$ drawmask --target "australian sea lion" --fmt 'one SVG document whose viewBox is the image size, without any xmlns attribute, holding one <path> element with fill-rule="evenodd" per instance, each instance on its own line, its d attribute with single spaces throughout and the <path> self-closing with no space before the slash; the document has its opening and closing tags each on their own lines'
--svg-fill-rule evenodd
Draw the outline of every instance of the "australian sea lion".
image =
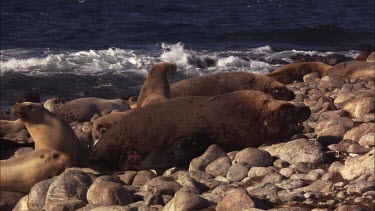
<svg viewBox="0 0 375 211">
<path fill-rule="evenodd" d="M 274 79 L 280 82 L 280 83 L 287 84 L 293 83 L 295 81 L 301 81 L 303 80 L 303 76 L 309 73 L 315 72 L 319 73 L 321 77 L 325 76 L 328 69 L 332 67 L 332 66 L 319 62 L 304 62 L 300 63 L 296 63 L 285 65 L 277 69 L 268 75 L 269 76 Z"/>
<path fill-rule="evenodd" d="M 56 176 L 62 172 L 71 165 L 70 156 L 64 153 L 55 150 L 49 149 L 39 149 L 41 150 L 34 151 L 13 159 L 5 160 L 0 160 L 0 189 L 4 190 L 28 193 L 33 186 L 37 183 L 46 179 Z"/>
<path fill-rule="evenodd" d="M 117 112 L 129 110 L 130 108 L 126 100 L 118 99 L 109 100 L 98 98 L 89 97 L 77 99 L 61 105 L 55 109 L 54 113 L 69 123 L 77 121 L 83 122 L 88 121 L 96 114 L 101 116 L 113 112 Z"/>
<path fill-rule="evenodd" d="M 72 165 L 77 165 L 85 160 L 88 153 L 88 148 L 84 144 L 79 141 L 71 127 L 65 122 L 57 116 L 46 109 L 40 104 L 28 102 L 24 102 L 13 106 L 13 111 L 25 125 L 28 131 L 33 139 L 35 143 L 35 150 L 44 149 L 52 149 L 67 154 L 74 163 Z"/>
<path fill-rule="evenodd" d="M 365 47 L 363 51 L 361 51 L 361 53 L 353 60 L 356 61 L 366 61 L 368 57 L 374 50 L 374 46 L 369 45 Z"/>
<path fill-rule="evenodd" d="M 63 104 L 67 103 L 68 101 L 68 100 L 61 98 L 51 98 L 47 100 L 43 103 L 43 105 L 44 107 L 51 112 L 54 112 L 56 108 Z"/>
<path fill-rule="evenodd" d="M 368 57 L 366 61 L 367 62 L 375 62 L 375 52 L 372 52 Z"/>
<path fill-rule="evenodd" d="M 170 98 L 170 91 L 168 79 L 168 74 L 174 74 L 177 68 L 176 64 L 166 62 L 162 62 L 154 65 L 150 71 L 147 78 L 144 83 L 138 97 L 137 108 L 141 107 Z"/>
<path fill-rule="evenodd" d="M 13 121 L 11 120 L 0 120 L 0 136 L 2 137 L 8 134 L 13 133 L 17 133 L 26 128 L 25 127 L 24 123 L 20 120 L 18 119 Z"/>
<path fill-rule="evenodd" d="M 88 166 L 98 170 L 117 170 L 154 168 L 158 169 L 187 163 L 196 156 L 200 155 L 210 144 L 217 144 L 228 150 L 236 150 L 251 146 L 256 147 L 267 141 L 283 138 L 287 138 L 302 131 L 301 123 L 311 115 L 308 107 L 298 107 L 284 101 L 275 100 L 270 96 L 262 92 L 247 90 L 234 92 L 212 97 L 202 96 L 176 98 L 164 101 L 135 110 L 124 118 L 119 123 L 108 130 L 94 147 L 89 156 Z"/>
<path fill-rule="evenodd" d="M 240 72 L 231 72 L 229 73 L 222 73 L 196 77 L 180 81 L 171 85 L 171 98 L 191 96 L 214 96 L 230 92 L 245 90 L 252 90 L 261 91 L 266 93 L 272 96 L 276 99 L 283 100 L 290 100 L 294 99 L 294 93 L 286 88 L 284 85 L 269 77 L 264 75 L 252 73 Z"/>
<path fill-rule="evenodd" d="M 351 61 L 349 62 L 344 62 L 334 66 L 327 71 L 327 75 L 330 76 L 335 76 L 343 78 L 351 79 L 355 79 L 363 77 L 371 78 L 374 79 L 375 77 L 375 63 L 373 62 L 355 61 Z"/>
</svg>

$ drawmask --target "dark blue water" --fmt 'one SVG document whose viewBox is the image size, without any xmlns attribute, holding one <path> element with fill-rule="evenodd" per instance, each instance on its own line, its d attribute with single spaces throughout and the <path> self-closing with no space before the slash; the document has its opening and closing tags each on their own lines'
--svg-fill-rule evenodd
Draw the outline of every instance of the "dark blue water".
<svg viewBox="0 0 375 211">
<path fill-rule="evenodd" d="M 346 50 L 360 49 L 366 44 L 374 44 L 374 19 L 375 13 L 374 0 L 240 0 L 225 1 L 215 0 L 164 1 L 138 0 L 134 1 L 72 0 L 51 0 L 41 1 L 19 0 L 1 0 L 1 49 L 28 48 L 72 49 L 78 50 L 89 49 L 106 49 L 113 47 L 146 51 L 154 48 L 162 43 L 170 43 L 183 42 L 188 48 L 210 50 L 233 50 L 270 45 L 275 49 Z"/>
</svg>

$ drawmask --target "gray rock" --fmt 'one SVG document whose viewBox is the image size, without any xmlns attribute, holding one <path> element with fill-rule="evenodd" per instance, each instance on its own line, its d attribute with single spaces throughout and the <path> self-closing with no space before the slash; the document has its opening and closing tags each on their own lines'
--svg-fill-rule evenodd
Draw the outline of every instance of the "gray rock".
<svg viewBox="0 0 375 211">
<path fill-rule="evenodd" d="M 241 188 L 239 188 L 231 191 L 217 204 L 216 209 L 218 211 L 228 211 L 232 210 L 241 211 L 247 210 L 256 206 L 254 202 L 245 189 Z"/>
<path fill-rule="evenodd" d="M 358 126 L 353 128 L 346 132 L 343 138 L 344 139 L 349 139 L 354 141 L 358 143 L 361 137 L 367 134 L 371 133 L 375 133 L 375 130 L 374 123 L 364 123 Z"/>
<path fill-rule="evenodd" d="M 140 187 L 142 186 L 152 179 L 156 177 L 156 172 L 151 171 L 147 170 L 141 170 L 143 171 L 139 171 L 135 177 L 134 177 L 132 185 L 136 187 Z"/>
<path fill-rule="evenodd" d="M 250 187 L 245 190 L 247 190 L 249 195 L 253 198 L 269 201 L 272 203 L 276 203 L 281 200 L 280 199 L 277 192 L 277 188 L 256 188 Z"/>
<path fill-rule="evenodd" d="M 28 207 L 32 210 L 41 210 L 45 203 L 47 192 L 49 188 L 49 187 L 56 177 L 54 178 L 48 179 L 40 182 L 33 186 L 30 191 L 29 193 L 28 202 Z"/>
<path fill-rule="evenodd" d="M 242 162 L 246 163 L 251 167 L 257 166 L 260 167 L 267 167 L 272 165 L 273 164 L 273 160 L 271 155 L 266 151 L 254 148 L 246 148 L 237 153 L 235 157 L 234 162 L 238 162 L 236 163 Z"/>
<path fill-rule="evenodd" d="M 347 190 L 347 194 L 358 193 L 363 193 L 370 190 L 374 189 L 375 185 L 373 182 L 369 182 L 365 180 L 361 180 L 361 181 L 356 182 L 348 185 Z"/>
<path fill-rule="evenodd" d="M 195 158 L 192 160 L 189 166 L 189 171 L 205 171 L 206 167 L 212 162 L 217 159 L 221 157 L 227 157 L 227 155 L 225 151 L 220 147 L 217 145 L 211 145 L 202 156 Z"/>
<path fill-rule="evenodd" d="M 102 206 L 103 205 L 125 205 L 133 202 L 132 198 L 130 194 L 121 184 L 109 181 L 105 181 L 97 179 L 90 187 L 88 190 L 87 195 L 87 199 L 90 204 Z"/>
<path fill-rule="evenodd" d="M 244 179 L 247 175 L 250 168 L 249 165 L 243 162 L 239 162 L 234 164 L 229 168 L 226 176 L 229 180 L 234 182 L 238 182 Z"/>
<path fill-rule="evenodd" d="M 282 190 L 278 192 L 278 195 L 282 201 L 303 201 L 305 199 L 303 195 L 301 193 L 291 192 L 286 190 Z"/>
<path fill-rule="evenodd" d="M 190 193 L 183 189 L 181 189 L 176 193 L 174 197 L 163 209 L 165 211 L 180 211 L 197 210 L 206 208 L 212 205 L 213 204 L 209 201 L 195 194 Z"/>
<path fill-rule="evenodd" d="M 345 110 L 349 112 L 352 117 L 356 118 L 363 119 L 365 115 L 366 114 L 374 112 L 375 101 L 374 97 L 365 97 L 367 98 L 363 98 L 355 99 L 345 104 L 346 105 L 342 108 Z"/>
<path fill-rule="evenodd" d="M 208 165 L 205 170 L 206 172 L 214 176 L 225 176 L 228 170 L 232 163 L 231 159 L 227 156 L 225 157 L 221 157 L 215 160 Z"/>
<path fill-rule="evenodd" d="M 375 133 L 371 133 L 367 134 L 363 136 L 359 139 L 359 143 L 361 146 L 365 146 L 374 147 L 375 145 Z"/>
<path fill-rule="evenodd" d="M 77 199 L 82 201 L 87 202 L 86 196 L 88 188 L 92 184 L 92 180 L 89 175 L 81 171 L 71 170 L 64 172 L 53 181 L 49 187 L 46 197 L 45 204 L 52 202 L 59 201 L 63 201 L 73 199 Z"/>
<path fill-rule="evenodd" d="M 298 180 L 288 179 L 283 181 L 282 181 L 278 183 L 276 183 L 276 186 L 283 189 L 290 190 L 296 189 L 302 187 L 306 185 L 306 183 L 302 180 Z"/>
<path fill-rule="evenodd" d="M 308 186 L 296 189 L 294 190 L 297 192 L 314 192 L 327 193 L 331 192 L 332 187 L 333 183 L 330 181 L 316 180 L 318 181 L 316 181 L 309 185 Z"/>
<path fill-rule="evenodd" d="M 355 144 L 351 144 L 346 150 L 346 152 L 356 154 L 362 155 L 365 154 L 371 150 L 370 148 L 367 148 L 360 145 L 356 143 Z"/>
<path fill-rule="evenodd" d="M 318 164 L 319 163 L 323 163 L 326 161 L 325 154 L 323 150 L 321 145 L 318 142 L 314 141 L 308 141 L 307 139 L 301 138 L 303 139 L 297 139 L 289 142 L 284 145 L 279 152 L 279 158 L 292 164 L 294 164 L 300 162 L 309 162 Z"/>
<path fill-rule="evenodd" d="M 350 162 L 347 160 L 342 168 L 340 172 L 343 178 L 347 180 L 352 180 L 358 177 L 363 175 L 367 175 L 371 176 L 374 175 L 374 149 L 372 150 L 366 154 L 355 159 L 352 159 Z"/>
<path fill-rule="evenodd" d="M 263 167 L 251 167 L 249 171 L 248 172 L 247 176 L 250 178 L 264 177 L 265 176 L 269 174 L 275 173 L 275 170 L 271 168 Z"/>
<path fill-rule="evenodd" d="M 137 174 L 137 171 L 126 171 L 122 174 L 118 175 L 121 181 L 123 181 L 125 184 L 130 185 L 132 184 L 134 179 Z"/>
<path fill-rule="evenodd" d="M 286 178 L 285 177 L 277 173 L 275 173 L 267 175 L 263 178 L 262 183 L 277 183 L 282 181 Z"/>
<path fill-rule="evenodd" d="M 43 208 L 44 211 L 74 211 L 87 205 L 86 204 L 86 203 L 80 200 L 76 199 L 69 199 L 71 200 L 57 201 L 49 202 L 44 205 Z"/>
<path fill-rule="evenodd" d="M 173 196 L 178 190 L 182 188 L 182 185 L 175 181 L 171 178 L 160 176 L 159 177 L 153 178 L 153 179 L 149 181 L 138 190 L 143 191 L 149 191 L 153 193 L 153 194 L 166 195 L 171 195 Z"/>
</svg>

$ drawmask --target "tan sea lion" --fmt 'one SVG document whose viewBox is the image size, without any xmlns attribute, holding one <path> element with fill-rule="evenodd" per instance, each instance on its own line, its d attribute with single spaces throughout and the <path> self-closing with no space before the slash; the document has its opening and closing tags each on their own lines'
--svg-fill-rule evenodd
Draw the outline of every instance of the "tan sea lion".
<svg viewBox="0 0 375 211">
<path fill-rule="evenodd" d="M 4 190 L 28 193 L 33 186 L 37 183 L 46 179 L 51 178 L 63 172 L 67 168 L 71 165 L 70 156 L 64 153 L 55 150 L 49 149 L 41 149 L 26 154 L 16 158 L 7 160 L 0 160 L 0 190 Z"/>
<path fill-rule="evenodd" d="M 229 151 L 250 147 L 256 147 L 268 141 L 290 137 L 302 131 L 301 123 L 309 117 L 311 113 L 309 107 L 298 107 L 287 102 L 275 100 L 270 96 L 262 92 L 247 90 L 228 93 L 214 97 L 200 96 L 176 98 L 139 108 L 122 119 L 119 124 L 111 127 L 102 137 L 91 151 L 87 165 L 92 168 L 103 171 L 110 170 L 146 169 L 150 168 L 157 169 L 189 163 L 193 158 L 204 152 L 209 145 L 216 144 Z"/>
<path fill-rule="evenodd" d="M 177 68 L 176 64 L 166 62 L 162 62 L 154 65 L 150 71 L 142 87 L 140 93 L 138 97 L 137 106 L 138 108 L 170 98 L 170 91 L 168 79 L 168 74 L 170 75 L 174 74 Z"/>
<path fill-rule="evenodd" d="M 8 134 L 13 133 L 17 133 L 26 128 L 24 124 L 21 120 L 18 119 L 13 121 L 11 120 L 0 120 L 0 136 L 2 137 Z"/>
<path fill-rule="evenodd" d="M 13 106 L 13 111 L 25 125 L 28 131 L 33 139 L 35 143 L 35 150 L 44 149 L 52 149 L 67 154 L 73 162 L 73 165 L 77 165 L 84 162 L 88 153 L 88 147 L 79 141 L 71 127 L 65 122 L 57 116 L 49 111 L 40 104 L 28 102 L 24 102 Z"/>
<path fill-rule="evenodd" d="M 344 62 L 336 65 L 331 68 L 327 71 L 327 75 L 330 76 L 334 76 L 349 79 L 357 79 L 363 77 L 375 79 L 375 64 L 374 62 L 354 61 L 350 61 L 348 62 Z"/>
<path fill-rule="evenodd" d="M 284 85 L 269 77 L 264 75 L 252 73 L 242 72 L 231 72 L 227 73 L 223 73 L 201 76 L 188 79 L 180 81 L 171 85 L 171 98 L 183 97 L 190 96 L 214 96 L 230 92 L 245 90 L 250 90 L 261 91 L 266 93 L 270 95 L 276 99 L 283 100 L 290 100 L 294 99 L 295 95 L 292 91 L 287 89 Z"/>
<path fill-rule="evenodd" d="M 375 52 L 372 52 L 367 58 L 366 62 L 375 62 Z"/>
<path fill-rule="evenodd" d="M 108 114 L 112 112 L 119 112 L 129 110 L 130 108 L 126 100 L 118 99 L 109 100 L 98 98 L 88 97 L 86 98 L 82 98 L 71 101 L 61 105 L 55 109 L 54 113 L 69 123 L 77 121 L 82 122 L 89 121 L 96 114 L 102 116 Z"/>
<path fill-rule="evenodd" d="M 287 84 L 293 83 L 295 81 L 303 81 L 303 76 L 309 73 L 315 72 L 319 73 L 321 77 L 325 76 L 328 69 L 332 67 L 332 66 L 319 62 L 304 62 L 300 63 L 296 63 L 285 65 L 277 69 L 268 75 L 270 77 L 280 82 L 280 83 Z"/>
</svg>

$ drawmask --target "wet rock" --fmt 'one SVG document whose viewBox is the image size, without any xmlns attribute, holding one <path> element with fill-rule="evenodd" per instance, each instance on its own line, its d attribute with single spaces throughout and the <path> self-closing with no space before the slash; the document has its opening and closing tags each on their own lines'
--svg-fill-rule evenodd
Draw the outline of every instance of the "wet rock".
<svg viewBox="0 0 375 211">
<path fill-rule="evenodd" d="M 372 150 L 366 154 L 355 159 L 347 160 L 342 168 L 340 172 L 343 178 L 347 180 L 351 180 L 360 176 L 365 175 L 370 175 L 368 176 L 374 175 L 374 149 Z"/>
<path fill-rule="evenodd" d="M 33 186 L 30 191 L 28 196 L 28 207 L 32 210 L 41 210 L 45 203 L 47 192 L 49 188 L 49 187 L 56 177 L 54 178 L 48 179 L 40 182 Z"/>
<path fill-rule="evenodd" d="M 99 177 L 90 187 L 88 190 L 87 195 L 87 199 L 90 204 L 97 205 L 125 205 L 133 202 L 132 198 L 129 192 L 120 184 L 115 182 L 102 180 Z"/>
<path fill-rule="evenodd" d="M 214 176 L 225 176 L 228 170 L 232 163 L 231 159 L 227 156 L 225 157 L 221 157 L 215 160 L 208 165 L 205 170 L 208 173 Z"/>
<path fill-rule="evenodd" d="M 206 208 L 212 205 L 212 203 L 205 199 L 195 194 L 190 193 L 183 189 L 181 189 L 176 193 L 174 197 L 163 209 L 165 211 L 180 211 L 197 210 Z"/>
<path fill-rule="evenodd" d="M 0 210 L 5 211 L 11 211 L 15 207 L 17 203 L 25 194 L 24 193 L 5 191 L 0 191 Z"/>
<path fill-rule="evenodd" d="M 363 136 L 359 139 L 359 143 L 361 146 L 365 146 L 374 147 L 375 145 L 375 133 L 371 133 L 367 134 Z"/>
<path fill-rule="evenodd" d="M 217 145 L 211 145 L 202 156 L 195 158 L 191 161 L 189 168 L 189 171 L 205 171 L 206 167 L 212 162 L 217 159 L 221 157 L 227 157 L 227 155 L 225 151 L 220 147 Z"/>
<path fill-rule="evenodd" d="M 132 185 L 136 187 L 138 187 L 142 186 L 152 179 L 156 177 L 156 172 L 147 170 L 141 170 L 143 171 L 139 171 L 134 178 L 133 181 Z"/>
<path fill-rule="evenodd" d="M 247 164 L 251 167 L 257 166 L 260 167 L 267 167 L 272 165 L 273 161 L 272 156 L 266 151 L 254 148 L 246 148 L 237 153 L 235 157 L 234 162 L 240 163 L 238 162 L 243 162 Z"/>
<path fill-rule="evenodd" d="M 356 142 L 359 142 L 360 138 L 365 135 L 371 133 L 375 133 L 375 128 L 373 124 L 375 123 L 364 123 L 358 126 L 353 128 L 346 132 L 343 138 L 344 139 L 348 139 L 352 140 Z"/>
<path fill-rule="evenodd" d="M 67 170 L 61 174 L 61 175 L 54 179 L 49 188 L 46 197 L 46 204 L 52 202 L 59 201 L 63 201 L 73 199 L 77 199 L 85 202 L 87 201 L 86 197 L 87 191 L 91 184 L 92 184 L 92 180 L 89 175 L 81 171 L 71 170 Z"/>
<path fill-rule="evenodd" d="M 149 181 L 138 190 L 143 191 L 149 191 L 155 194 L 164 195 L 169 195 L 173 196 L 178 190 L 182 188 L 182 184 L 181 186 L 178 182 L 173 181 L 173 179 L 171 178 L 160 176 L 159 177 L 153 178 L 153 179 Z"/>
<path fill-rule="evenodd" d="M 60 201 L 49 202 L 44 205 L 43 210 L 46 211 L 74 211 L 87 205 L 86 204 L 86 203 L 80 200 L 76 199 L 72 199 L 68 200 Z"/>
<path fill-rule="evenodd" d="M 216 209 L 218 211 L 227 211 L 234 210 L 243 211 L 255 207 L 255 206 L 254 202 L 245 189 L 241 188 L 239 188 L 231 191 L 217 204 Z"/>
<path fill-rule="evenodd" d="M 364 118 L 366 114 L 374 112 L 375 100 L 374 102 L 375 98 L 373 97 L 365 97 L 367 98 L 363 98 L 355 99 L 345 104 L 346 105 L 342 108 L 345 110 L 349 112 L 351 116 L 355 118 L 362 119 Z"/>
<path fill-rule="evenodd" d="M 247 175 L 250 168 L 249 165 L 243 162 L 239 162 L 234 164 L 229 168 L 226 176 L 230 181 L 237 182 L 243 180 Z"/>
<path fill-rule="evenodd" d="M 324 163 L 326 160 L 324 152 L 321 145 L 318 142 L 314 141 L 308 141 L 307 139 L 301 138 L 303 139 L 297 139 L 289 142 L 284 145 L 283 146 L 279 152 L 279 158 L 292 164 L 294 163 L 303 162 L 320 163 Z"/>
</svg>

